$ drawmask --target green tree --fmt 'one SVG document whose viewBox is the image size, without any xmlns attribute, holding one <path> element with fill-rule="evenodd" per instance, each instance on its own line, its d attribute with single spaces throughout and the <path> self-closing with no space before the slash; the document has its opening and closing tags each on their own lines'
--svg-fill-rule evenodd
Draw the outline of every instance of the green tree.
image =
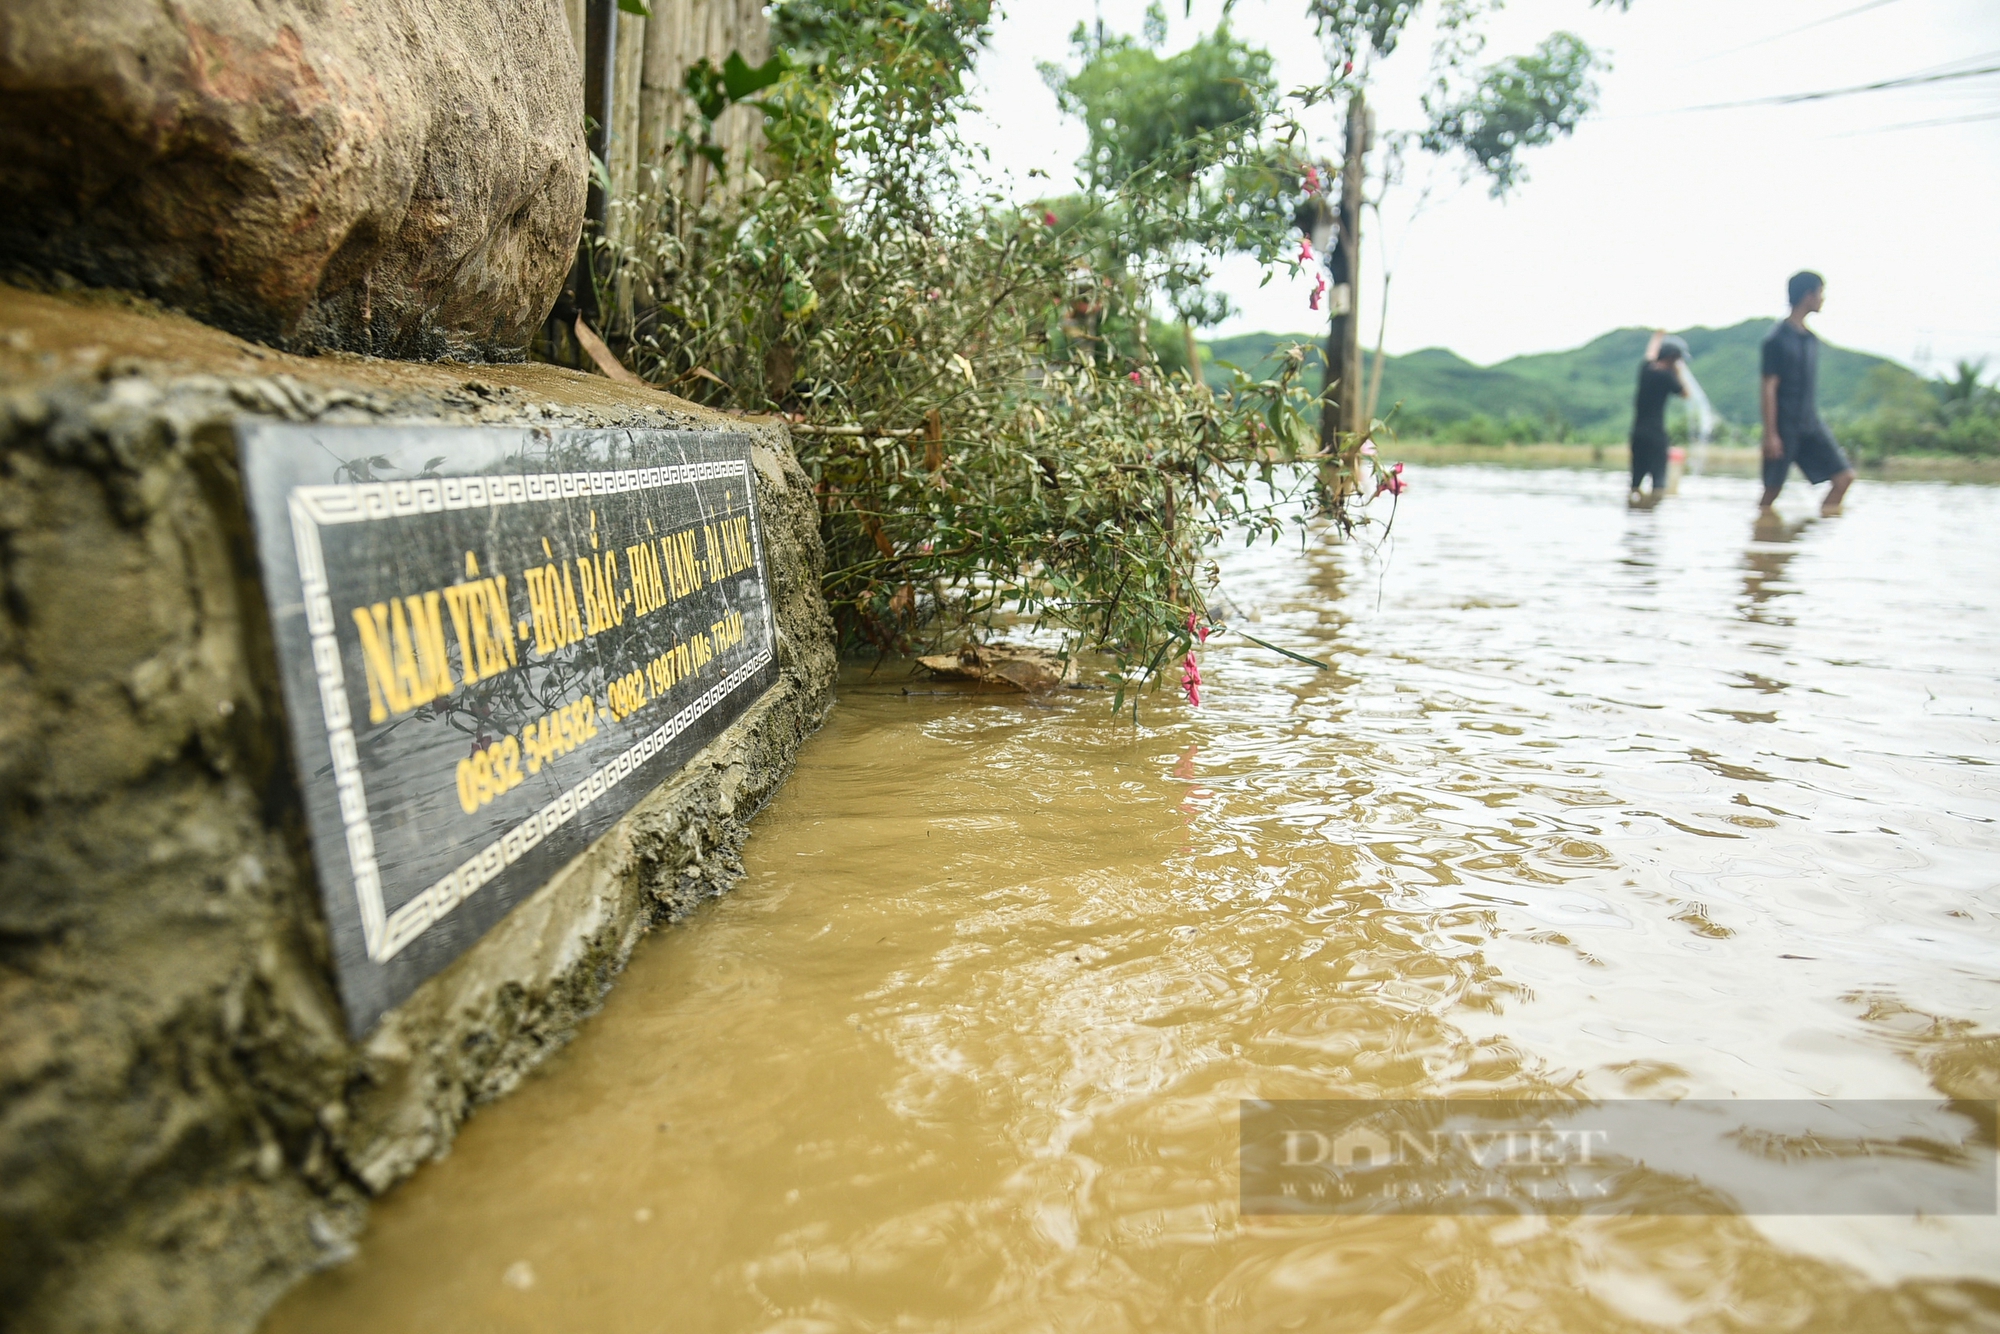
<svg viewBox="0 0 2000 1334">
<path fill-rule="evenodd" d="M 1870 371 L 1853 410 L 1836 415 L 1834 423 L 1844 443 L 1864 461 L 1876 461 L 1899 454 L 1942 454 L 1975 457 L 2000 456 L 2000 387 L 1983 382 L 1984 362 L 1960 360 L 1950 372 L 1926 381 L 1899 366 L 1879 365 Z"/>
<path fill-rule="evenodd" d="M 1285 245 L 1284 210 L 1278 201 L 1294 181 L 1265 139 L 1276 118 L 1277 98 L 1270 53 L 1237 40 L 1225 22 L 1177 54 L 1162 56 L 1168 21 L 1157 0 L 1147 11 L 1143 40 L 1078 24 L 1070 40 L 1075 70 L 1045 62 L 1040 70 L 1063 110 L 1085 125 L 1089 144 L 1078 164 L 1084 193 L 1061 210 L 1098 234 L 1101 267 L 1110 291 L 1163 296 L 1183 331 L 1179 363 L 1199 379 L 1199 354 L 1193 331 L 1232 314 L 1230 300 L 1209 285 L 1213 259 L 1237 250 L 1275 261 Z"/>
<path fill-rule="evenodd" d="M 1590 75 L 1598 62 L 1590 47 L 1572 33 L 1551 34 L 1532 54 L 1506 59 L 1491 67 L 1465 96 L 1425 103 L 1433 118 L 1418 140 L 1426 151 L 1442 154 L 1459 149 L 1490 179 L 1492 196 L 1503 197 L 1524 175 L 1516 156 L 1521 149 L 1544 146 L 1573 132 L 1578 122 L 1596 105 L 1596 89 Z"/>
<path fill-rule="evenodd" d="M 1378 188 L 1392 185 L 1402 150 L 1410 143 L 1433 155 L 1462 154 L 1470 172 L 1488 178 L 1494 197 L 1504 196 L 1526 177 L 1517 155 L 1568 134 L 1596 104 L 1597 90 L 1591 75 L 1601 65 L 1597 54 L 1574 33 L 1553 33 L 1530 54 L 1480 66 L 1485 43 L 1479 20 L 1496 5 L 1483 0 L 1434 0 L 1437 35 L 1431 53 L 1431 85 L 1422 102 L 1428 123 L 1421 129 L 1390 135 L 1390 167 L 1377 177 Z M 1424 0 L 1307 0 L 1307 10 L 1327 50 L 1330 78 L 1318 96 L 1348 101 L 1346 140 L 1338 200 L 1301 217 L 1301 226 L 1312 227 L 1315 217 L 1329 238 L 1335 282 L 1346 284 L 1346 300 L 1335 302 L 1328 330 L 1325 437 L 1370 431 L 1374 405 L 1366 401 L 1361 372 L 1359 309 L 1361 216 L 1364 205 L 1380 212 L 1382 194 L 1366 195 L 1367 154 L 1375 134 L 1365 95 L 1377 63 L 1393 55 L 1407 26 L 1422 8 Z M 1386 321 L 1387 278 L 1384 274 L 1383 317 L 1377 333 L 1376 382 L 1379 386 Z M 1590 0 L 1590 4 L 1628 8 L 1630 0 Z"/>
<path fill-rule="evenodd" d="M 1981 383 L 1986 364 L 1984 359 L 1974 360 L 1961 359 L 1955 364 L 1952 374 L 1938 376 L 1937 385 L 1940 397 L 1946 404 L 1970 404 L 1995 391 Z"/>
<path fill-rule="evenodd" d="M 1093 190 L 1116 189 L 1138 174 L 1155 173 L 1173 179 L 1183 193 L 1190 193 L 1218 153 L 1254 146 L 1275 106 L 1271 55 L 1237 40 L 1225 23 L 1181 52 L 1163 58 L 1156 49 L 1165 42 L 1164 14 L 1156 2 L 1148 13 L 1147 40 L 1096 32 L 1079 22 L 1070 40 L 1081 67 L 1073 73 L 1049 62 L 1039 68 L 1064 110 L 1084 122 L 1090 143 L 1082 162 Z"/>
</svg>

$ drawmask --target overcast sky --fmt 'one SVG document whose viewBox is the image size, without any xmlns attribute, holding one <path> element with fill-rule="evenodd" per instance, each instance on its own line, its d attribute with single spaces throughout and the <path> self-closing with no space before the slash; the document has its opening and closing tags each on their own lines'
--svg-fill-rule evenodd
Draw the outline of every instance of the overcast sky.
<svg viewBox="0 0 2000 1334">
<path fill-rule="evenodd" d="M 1782 315 L 1784 281 L 1796 268 L 1816 268 L 1828 277 L 1828 306 L 1816 323 L 1826 338 L 1935 372 L 1959 357 L 2000 356 L 2000 117 L 2000 97 L 2000 75 L 1789 105 L 1685 112 L 1704 104 L 1846 87 L 1913 73 L 2000 64 L 2000 0 L 1880 0 L 1856 14 L 1867 0 L 1635 0 L 1629 13 L 1592 9 L 1585 0 L 1513 0 L 1488 22 L 1488 60 L 1529 50 L 1553 29 L 1572 30 L 1610 57 L 1599 110 L 1573 137 L 1525 156 L 1529 179 L 1506 201 L 1492 201 L 1481 183 L 1461 184 L 1458 166 L 1418 160 L 1384 202 L 1384 225 L 1367 238 L 1362 318 L 1372 345 L 1386 255 L 1393 275 L 1386 344 L 1393 353 L 1444 345 L 1480 363 L 1577 345 L 1616 326 L 1720 324 Z M 1025 174 L 1038 166 L 1066 184 L 1085 140 L 1080 125 L 1061 116 L 1036 70 L 1037 61 L 1066 59 L 1071 28 L 1100 15 L 1111 31 L 1138 32 L 1146 0 L 1007 0 L 978 77 L 984 113 L 970 128 L 1023 196 L 1048 188 Z M 1284 88 L 1324 77 L 1322 57 L 1299 0 L 1238 0 L 1232 23 L 1238 35 L 1271 50 Z M 1221 284 L 1244 310 L 1216 333 L 1315 329 L 1304 282 L 1281 277 L 1259 291 L 1257 268 L 1234 261 Z M 1376 72 L 1371 94 L 1383 130 L 1418 127 L 1431 30 L 1420 21 Z M 1196 0 L 1191 19 L 1170 0 L 1170 50 L 1215 26 L 1220 0 Z M 1321 157 L 1339 155 L 1333 112 L 1314 119 Z M 1412 217 L 1425 180 L 1435 183 L 1428 208 Z"/>
</svg>

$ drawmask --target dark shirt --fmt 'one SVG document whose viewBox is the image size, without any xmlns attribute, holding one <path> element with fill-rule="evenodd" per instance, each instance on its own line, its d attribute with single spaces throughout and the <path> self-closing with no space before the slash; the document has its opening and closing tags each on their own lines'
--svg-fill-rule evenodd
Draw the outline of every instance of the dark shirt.
<svg viewBox="0 0 2000 1334">
<path fill-rule="evenodd" d="M 1776 400 L 1776 427 L 1781 438 L 1788 438 L 1803 431 L 1823 428 L 1816 406 L 1816 374 L 1820 351 L 1820 342 L 1811 331 L 1802 331 L 1787 321 L 1780 321 L 1762 343 L 1762 375 L 1778 377 Z"/>
<path fill-rule="evenodd" d="M 1642 362 L 1639 369 L 1634 409 L 1633 437 L 1662 440 L 1666 438 L 1665 407 L 1668 398 L 1684 393 L 1675 370 L 1655 368 L 1651 362 Z"/>
</svg>

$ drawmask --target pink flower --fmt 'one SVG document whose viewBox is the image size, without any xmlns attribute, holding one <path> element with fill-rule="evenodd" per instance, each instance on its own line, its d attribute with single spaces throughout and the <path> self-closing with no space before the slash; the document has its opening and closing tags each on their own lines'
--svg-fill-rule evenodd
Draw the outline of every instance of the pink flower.
<svg viewBox="0 0 2000 1334">
<path fill-rule="evenodd" d="M 1311 262 L 1314 258 L 1314 254 L 1309 237 L 1301 240 L 1301 248 L 1296 260 L 1302 263 Z"/>
<path fill-rule="evenodd" d="M 1309 301 L 1309 308 L 1314 311 L 1318 311 L 1328 286 L 1324 272 L 1316 275 L 1316 284 Z"/>
<path fill-rule="evenodd" d="M 1309 164 L 1305 167 L 1304 178 L 1304 184 L 1308 194 L 1318 194 L 1321 189 L 1321 183 L 1318 168 L 1314 165 Z"/>
<path fill-rule="evenodd" d="M 1053 228 L 1058 225 L 1058 219 L 1056 214 L 1052 210 L 1044 211 L 1043 222 L 1046 227 Z"/>
<path fill-rule="evenodd" d="M 1195 615 L 1191 611 L 1186 619 L 1190 633 L 1194 634 L 1200 642 L 1205 643 L 1209 632 L 1209 628 L 1199 623 Z"/>
<path fill-rule="evenodd" d="M 1194 653 L 1189 652 L 1184 659 L 1181 684 L 1191 705 L 1195 707 L 1200 707 L 1199 689 L 1201 684 L 1201 678 Z"/>
<path fill-rule="evenodd" d="M 1393 464 L 1388 472 L 1379 479 L 1374 495 L 1379 495 L 1386 491 L 1394 497 L 1399 496 L 1408 488 L 1409 482 L 1403 477 L 1404 463 L 1398 462 Z"/>
<path fill-rule="evenodd" d="M 1128 378 L 1132 384 L 1137 385 L 1142 383 L 1142 375 L 1140 371 L 1135 370 L 1130 372 Z"/>
<path fill-rule="evenodd" d="M 1378 452 L 1375 443 L 1371 440 L 1363 442 L 1359 448 L 1359 453 L 1364 456 L 1375 456 Z"/>
</svg>

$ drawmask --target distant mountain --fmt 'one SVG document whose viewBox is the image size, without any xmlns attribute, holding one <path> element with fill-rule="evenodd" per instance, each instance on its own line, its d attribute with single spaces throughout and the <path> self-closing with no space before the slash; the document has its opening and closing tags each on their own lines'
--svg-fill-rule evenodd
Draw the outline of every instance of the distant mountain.
<svg viewBox="0 0 2000 1334">
<path fill-rule="evenodd" d="M 1406 436 L 1457 435 L 1478 439 L 1623 438 L 1629 428 L 1636 371 L 1651 331 L 1629 327 L 1611 332 L 1573 350 L 1514 357 L 1489 367 L 1478 366 L 1445 349 L 1433 348 L 1388 358 L 1376 413 L 1385 416 L 1400 403 L 1393 421 Z M 1751 320 L 1723 329 L 1695 328 L 1679 331 L 1689 346 L 1693 370 L 1719 416 L 1737 427 L 1753 427 L 1759 420 L 1758 388 L 1760 344 L 1775 321 Z M 1916 376 L 1888 359 L 1825 344 L 1818 374 L 1821 409 L 1833 415 L 1860 410 L 1881 391 L 1881 379 L 1864 389 L 1872 371 L 1886 367 L 1885 376 Z M 1324 336 L 1257 334 L 1217 340 L 1207 345 L 1209 361 L 1228 361 L 1259 377 L 1272 371 L 1277 350 L 1295 341 L 1319 346 Z M 1206 374 L 1217 387 L 1227 383 L 1227 373 L 1210 364 Z M 1317 357 L 1310 382 L 1318 384 Z"/>
</svg>

